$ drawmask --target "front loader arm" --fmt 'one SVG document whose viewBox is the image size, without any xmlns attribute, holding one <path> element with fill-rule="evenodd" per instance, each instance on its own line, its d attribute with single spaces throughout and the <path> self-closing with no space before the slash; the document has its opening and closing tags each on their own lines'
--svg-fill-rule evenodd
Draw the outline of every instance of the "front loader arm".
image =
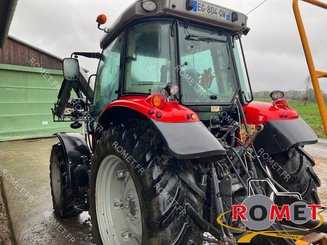
<svg viewBox="0 0 327 245">
<path fill-rule="evenodd" d="M 71 91 L 74 90 L 76 94 L 79 99 L 86 99 L 86 101 L 93 101 L 94 92 L 92 88 L 90 86 L 88 82 L 87 76 L 83 69 L 80 70 L 80 75 L 79 80 L 73 82 L 65 80 L 63 82 L 58 94 L 57 99 L 52 110 L 53 116 L 58 118 L 60 122 L 61 121 L 64 121 L 64 117 L 65 117 L 64 113 L 66 108 L 70 107 L 69 102 L 69 100 L 71 96 Z"/>
</svg>

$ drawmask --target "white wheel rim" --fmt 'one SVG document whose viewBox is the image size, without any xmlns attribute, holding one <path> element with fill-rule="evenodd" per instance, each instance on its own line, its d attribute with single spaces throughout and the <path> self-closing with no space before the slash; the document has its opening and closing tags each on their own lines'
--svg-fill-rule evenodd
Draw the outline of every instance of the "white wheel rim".
<svg viewBox="0 0 327 245">
<path fill-rule="evenodd" d="M 95 199 L 96 212 L 99 230 L 103 245 L 138 245 L 142 244 L 142 216 L 139 199 L 134 181 L 122 160 L 118 157 L 114 155 L 110 155 L 103 160 L 98 171 L 96 182 Z"/>
</svg>

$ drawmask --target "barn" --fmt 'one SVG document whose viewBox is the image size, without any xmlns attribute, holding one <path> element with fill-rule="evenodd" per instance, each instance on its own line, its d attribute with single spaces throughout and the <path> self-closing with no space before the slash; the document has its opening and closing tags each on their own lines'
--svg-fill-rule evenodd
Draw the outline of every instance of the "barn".
<svg viewBox="0 0 327 245">
<path fill-rule="evenodd" d="M 50 136 L 55 132 L 71 130 L 67 123 L 53 123 L 51 108 L 56 100 L 63 78 L 62 75 L 62 59 L 56 56 L 13 37 L 9 36 L 0 50 L 0 141 L 36 138 Z"/>
</svg>

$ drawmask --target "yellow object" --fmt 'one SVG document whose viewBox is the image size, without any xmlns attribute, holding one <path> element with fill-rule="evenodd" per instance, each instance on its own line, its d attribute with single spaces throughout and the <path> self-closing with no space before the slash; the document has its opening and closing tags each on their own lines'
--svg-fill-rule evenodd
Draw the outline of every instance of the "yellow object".
<svg viewBox="0 0 327 245">
<path fill-rule="evenodd" d="M 299 0 L 293 0 L 293 9 L 298 28 L 300 34 L 301 40 L 309 70 L 318 105 L 321 116 L 324 129 L 327 138 L 327 113 L 326 108 L 318 79 L 320 78 L 327 77 L 327 72 L 318 71 L 316 70 L 309 43 L 304 26 L 302 18 L 299 7 Z M 303 1 L 322 8 L 327 9 L 327 3 L 322 2 L 317 0 L 303 0 Z"/>
<path fill-rule="evenodd" d="M 308 242 L 300 240 L 297 240 L 296 243 L 296 245 L 310 245 Z"/>
<path fill-rule="evenodd" d="M 221 109 L 219 106 L 211 106 L 211 112 L 219 112 Z"/>
<path fill-rule="evenodd" d="M 296 245 L 314 245 L 312 244 L 326 245 L 327 240 L 325 234 L 321 233 L 312 232 L 304 236 L 299 240 L 295 241 Z"/>
<path fill-rule="evenodd" d="M 162 106 L 162 99 L 159 95 L 155 95 L 153 98 L 153 104 L 154 106 L 159 108 L 160 107 Z"/>
</svg>

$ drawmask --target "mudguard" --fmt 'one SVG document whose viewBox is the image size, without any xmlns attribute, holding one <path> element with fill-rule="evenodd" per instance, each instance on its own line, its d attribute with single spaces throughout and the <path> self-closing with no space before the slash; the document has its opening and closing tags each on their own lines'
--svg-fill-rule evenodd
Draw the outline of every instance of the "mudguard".
<svg viewBox="0 0 327 245">
<path fill-rule="evenodd" d="M 294 147 L 310 144 L 315 144 L 318 140 L 317 136 L 311 128 L 307 124 L 303 119 L 299 118 L 298 119 L 288 120 L 274 120 L 264 123 L 264 129 L 257 137 L 254 145 L 256 149 L 264 148 L 265 152 L 271 155 L 277 154 L 283 152 L 285 152 Z"/>
<path fill-rule="evenodd" d="M 126 96 L 109 104 L 103 111 L 98 122 L 97 132 L 100 131 L 99 125 L 105 129 L 109 127 L 110 122 L 124 122 L 133 118 L 139 118 L 150 121 L 154 127 L 160 133 L 167 144 L 170 153 L 178 159 L 194 159 L 224 155 L 226 155 L 226 151 L 223 147 L 200 120 L 196 113 L 186 107 L 179 104 L 175 101 L 166 104 L 164 108 L 160 109 L 149 103 L 147 98 L 143 96 Z"/>
<path fill-rule="evenodd" d="M 85 140 L 81 134 L 77 133 L 56 133 L 55 136 L 57 136 L 63 148 L 64 154 L 64 159 L 67 164 L 68 180 L 71 189 L 75 189 L 80 186 L 84 186 L 88 184 L 88 180 L 84 178 L 87 177 L 87 172 L 90 161 L 91 156 L 89 148 Z"/>
<path fill-rule="evenodd" d="M 226 155 L 226 151 L 216 138 L 211 134 L 202 122 L 178 123 L 168 123 L 151 120 L 161 134 L 163 138 L 166 142 L 168 147 L 171 154 L 178 159 L 195 159 L 215 156 Z"/>
</svg>

